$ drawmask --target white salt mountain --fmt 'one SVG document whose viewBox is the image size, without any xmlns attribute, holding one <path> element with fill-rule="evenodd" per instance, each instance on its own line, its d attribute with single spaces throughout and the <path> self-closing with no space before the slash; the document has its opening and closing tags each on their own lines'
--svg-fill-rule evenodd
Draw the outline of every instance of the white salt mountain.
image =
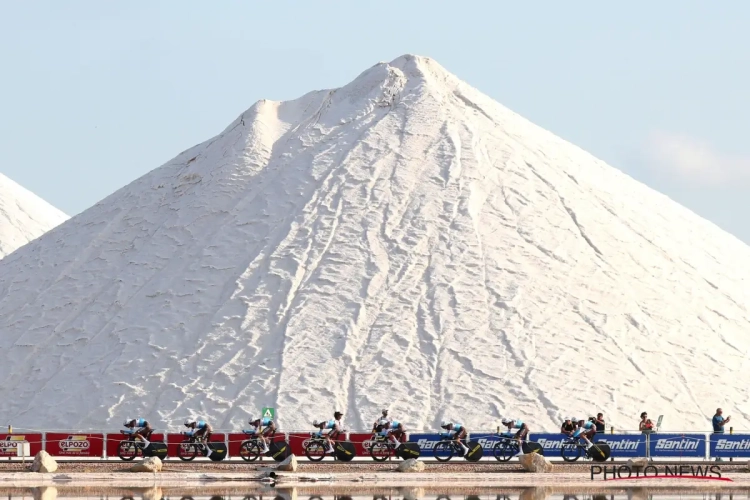
<svg viewBox="0 0 750 500">
<path fill-rule="evenodd" d="M 35 239 L 68 219 L 67 215 L 0 173 L 0 259 L 13 252 L 20 247 Z"/>
<path fill-rule="evenodd" d="M 491 100 L 427 58 L 407 56 L 373 66 L 341 89 L 313 92 L 291 102 L 259 101 L 222 132 L 120 190 L 67 223 L 0 262 L 1 414 L 17 427 L 117 428 L 125 416 L 148 418 L 156 427 L 177 429 L 188 414 L 206 417 L 216 428 L 239 428 L 263 406 L 276 406 L 281 429 L 310 430 L 310 422 L 343 410 L 348 429 L 366 429 L 384 406 L 410 430 L 436 429 L 441 419 L 456 419 L 472 430 L 496 428 L 502 415 L 521 418 L 535 430 L 556 430 L 563 416 L 586 417 L 600 409 L 617 428 L 636 429 L 640 411 L 667 415 L 666 427 L 708 431 L 708 419 L 719 405 L 737 421 L 750 416 L 747 392 L 750 340 L 750 248 L 689 211 Z"/>
</svg>

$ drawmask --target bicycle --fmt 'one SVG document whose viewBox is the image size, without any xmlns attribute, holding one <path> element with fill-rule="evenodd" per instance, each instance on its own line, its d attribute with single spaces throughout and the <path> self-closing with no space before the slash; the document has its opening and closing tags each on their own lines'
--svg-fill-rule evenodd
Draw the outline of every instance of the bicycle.
<svg viewBox="0 0 750 500">
<path fill-rule="evenodd" d="M 252 432 L 242 431 L 246 434 L 255 436 L 254 437 L 251 438 L 243 442 L 240 447 L 240 455 L 242 459 L 248 462 L 252 462 L 263 456 L 267 454 L 262 451 L 264 447 L 260 439 L 260 436 L 256 436 Z"/>
<path fill-rule="evenodd" d="M 497 441 L 493 448 L 493 455 L 498 461 L 505 462 L 516 456 L 519 452 L 519 448 L 518 441 L 512 437 L 504 434 L 499 434 L 500 440 Z"/>
<path fill-rule="evenodd" d="M 122 434 L 128 435 L 127 439 L 120 442 L 118 448 L 117 455 L 124 461 L 133 461 L 139 454 L 143 456 L 145 447 L 142 440 L 137 440 L 134 432 L 132 431 L 120 430 Z"/>
<path fill-rule="evenodd" d="M 321 461 L 327 455 L 333 456 L 334 460 L 338 460 L 335 452 L 330 452 L 326 451 L 328 447 L 328 442 L 324 436 L 312 436 L 304 445 L 304 452 L 308 459 L 315 462 Z"/>
<path fill-rule="evenodd" d="M 183 433 L 187 437 L 180 445 L 177 450 L 177 454 L 180 459 L 184 461 L 191 461 L 197 457 L 199 453 L 203 454 L 203 451 L 207 449 L 207 446 L 201 437 L 197 437 Z"/>
<path fill-rule="evenodd" d="M 372 439 L 369 449 L 370 456 L 377 462 L 381 462 L 391 458 L 392 456 L 396 456 L 396 449 L 401 445 L 400 441 L 397 445 L 384 436 L 376 435 Z"/>
<path fill-rule="evenodd" d="M 580 438 L 571 437 L 562 443 L 561 450 L 561 456 L 565 462 L 575 462 L 582 456 L 586 459 L 597 460 L 601 460 L 601 457 L 595 457 L 591 455 L 591 450 L 596 449 L 604 458 L 605 454 L 598 447 L 595 443 L 591 448 L 587 448 L 585 441 Z"/>
<path fill-rule="evenodd" d="M 434 448 L 434 457 L 440 462 L 447 462 L 455 455 L 466 458 L 463 448 L 451 437 L 443 435 Z M 468 446 L 471 444 L 467 442 L 466 445 Z"/>
</svg>

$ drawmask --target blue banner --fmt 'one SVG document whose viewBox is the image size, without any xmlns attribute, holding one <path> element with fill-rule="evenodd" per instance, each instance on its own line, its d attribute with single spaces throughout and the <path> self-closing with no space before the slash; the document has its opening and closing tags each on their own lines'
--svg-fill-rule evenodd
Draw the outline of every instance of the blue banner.
<svg viewBox="0 0 750 500">
<path fill-rule="evenodd" d="M 705 458 L 706 454 L 706 436 L 702 434 L 655 433 L 650 435 L 650 453 L 651 457 L 684 457 Z"/>
<path fill-rule="evenodd" d="M 710 434 L 710 457 L 743 458 L 750 457 L 750 434 Z"/>
<path fill-rule="evenodd" d="M 496 433 L 481 433 L 475 434 L 473 433 L 469 435 L 469 440 L 473 441 L 477 441 L 483 448 L 484 452 L 484 456 L 491 455 L 494 453 L 494 447 L 500 438 Z"/>
<path fill-rule="evenodd" d="M 419 433 L 415 434 L 409 434 L 408 442 L 417 442 L 420 449 L 420 456 L 433 457 L 435 456 L 434 448 L 441 439 L 440 434 L 434 433 L 424 434 Z M 447 455 L 444 453 L 440 455 Z"/>
<path fill-rule="evenodd" d="M 592 440 L 595 442 L 604 442 L 610 445 L 611 451 L 611 456 L 617 458 L 633 458 L 646 456 L 646 445 L 644 436 L 640 435 L 616 434 L 611 434 L 597 433 Z M 563 443 L 571 438 L 561 433 L 535 433 L 530 435 L 530 441 L 536 442 L 543 448 L 545 456 L 552 458 L 557 458 L 561 457 L 561 451 Z"/>
<path fill-rule="evenodd" d="M 616 458 L 631 458 L 646 457 L 646 444 L 645 435 L 639 434 L 601 434 L 597 433 L 594 438 L 594 441 L 601 441 L 606 443 L 610 446 L 611 452 L 611 457 Z"/>
</svg>

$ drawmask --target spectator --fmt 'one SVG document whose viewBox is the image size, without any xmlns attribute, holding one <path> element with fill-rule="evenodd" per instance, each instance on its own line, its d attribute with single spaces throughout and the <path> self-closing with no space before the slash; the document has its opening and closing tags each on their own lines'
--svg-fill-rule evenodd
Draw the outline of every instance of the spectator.
<svg viewBox="0 0 750 500">
<path fill-rule="evenodd" d="M 712 421 L 713 427 L 713 433 L 724 433 L 724 425 L 730 421 L 731 417 L 727 417 L 726 419 L 722 417 L 723 412 L 721 408 L 717 408 L 716 413 L 713 417 Z"/>
<path fill-rule="evenodd" d="M 641 412 L 641 419 L 639 425 L 639 430 L 644 433 L 649 434 L 654 432 L 654 426 L 652 422 L 648 417 L 647 412 Z"/>
<path fill-rule="evenodd" d="M 572 422 L 571 417 L 565 417 L 565 419 L 561 427 L 561 433 L 566 435 L 571 437 L 573 433 L 576 429 L 576 424 Z"/>
<path fill-rule="evenodd" d="M 595 424 L 597 433 L 601 433 L 605 432 L 605 421 L 603 415 L 603 413 L 598 413 L 595 420 Z"/>
</svg>

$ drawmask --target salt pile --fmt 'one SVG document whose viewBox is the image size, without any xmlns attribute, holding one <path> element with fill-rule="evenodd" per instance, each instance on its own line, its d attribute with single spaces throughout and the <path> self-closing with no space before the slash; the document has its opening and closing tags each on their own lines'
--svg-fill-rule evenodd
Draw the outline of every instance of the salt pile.
<svg viewBox="0 0 750 500">
<path fill-rule="evenodd" d="M 373 66 L 341 89 L 311 92 L 292 102 L 259 101 L 217 136 L 186 151 L 0 262 L 1 413 L 17 427 L 117 428 L 125 415 L 146 417 L 158 426 L 177 429 L 187 414 L 203 415 L 217 428 L 239 428 L 263 406 L 276 406 L 282 429 L 310 429 L 309 421 L 342 409 L 348 429 L 366 428 L 384 406 L 410 430 L 435 429 L 443 418 L 459 419 L 472 430 L 496 428 L 500 415 L 521 418 L 534 430 L 558 428 L 561 417 L 604 411 L 609 422 L 620 428 L 635 429 L 640 411 L 668 415 L 665 424 L 674 429 L 708 430 L 708 417 L 718 405 L 737 422 L 750 414 L 746 395 L 750 322 L 750 247 L 681 206 L 514 113 L 457 79 L 433 60 L 409 55 Z"/>
<path fill-rule="evenodd" d="M 0 259 L 43 234 L 68 219 L 65 214 L 0 173 Z"/>
</svg>

